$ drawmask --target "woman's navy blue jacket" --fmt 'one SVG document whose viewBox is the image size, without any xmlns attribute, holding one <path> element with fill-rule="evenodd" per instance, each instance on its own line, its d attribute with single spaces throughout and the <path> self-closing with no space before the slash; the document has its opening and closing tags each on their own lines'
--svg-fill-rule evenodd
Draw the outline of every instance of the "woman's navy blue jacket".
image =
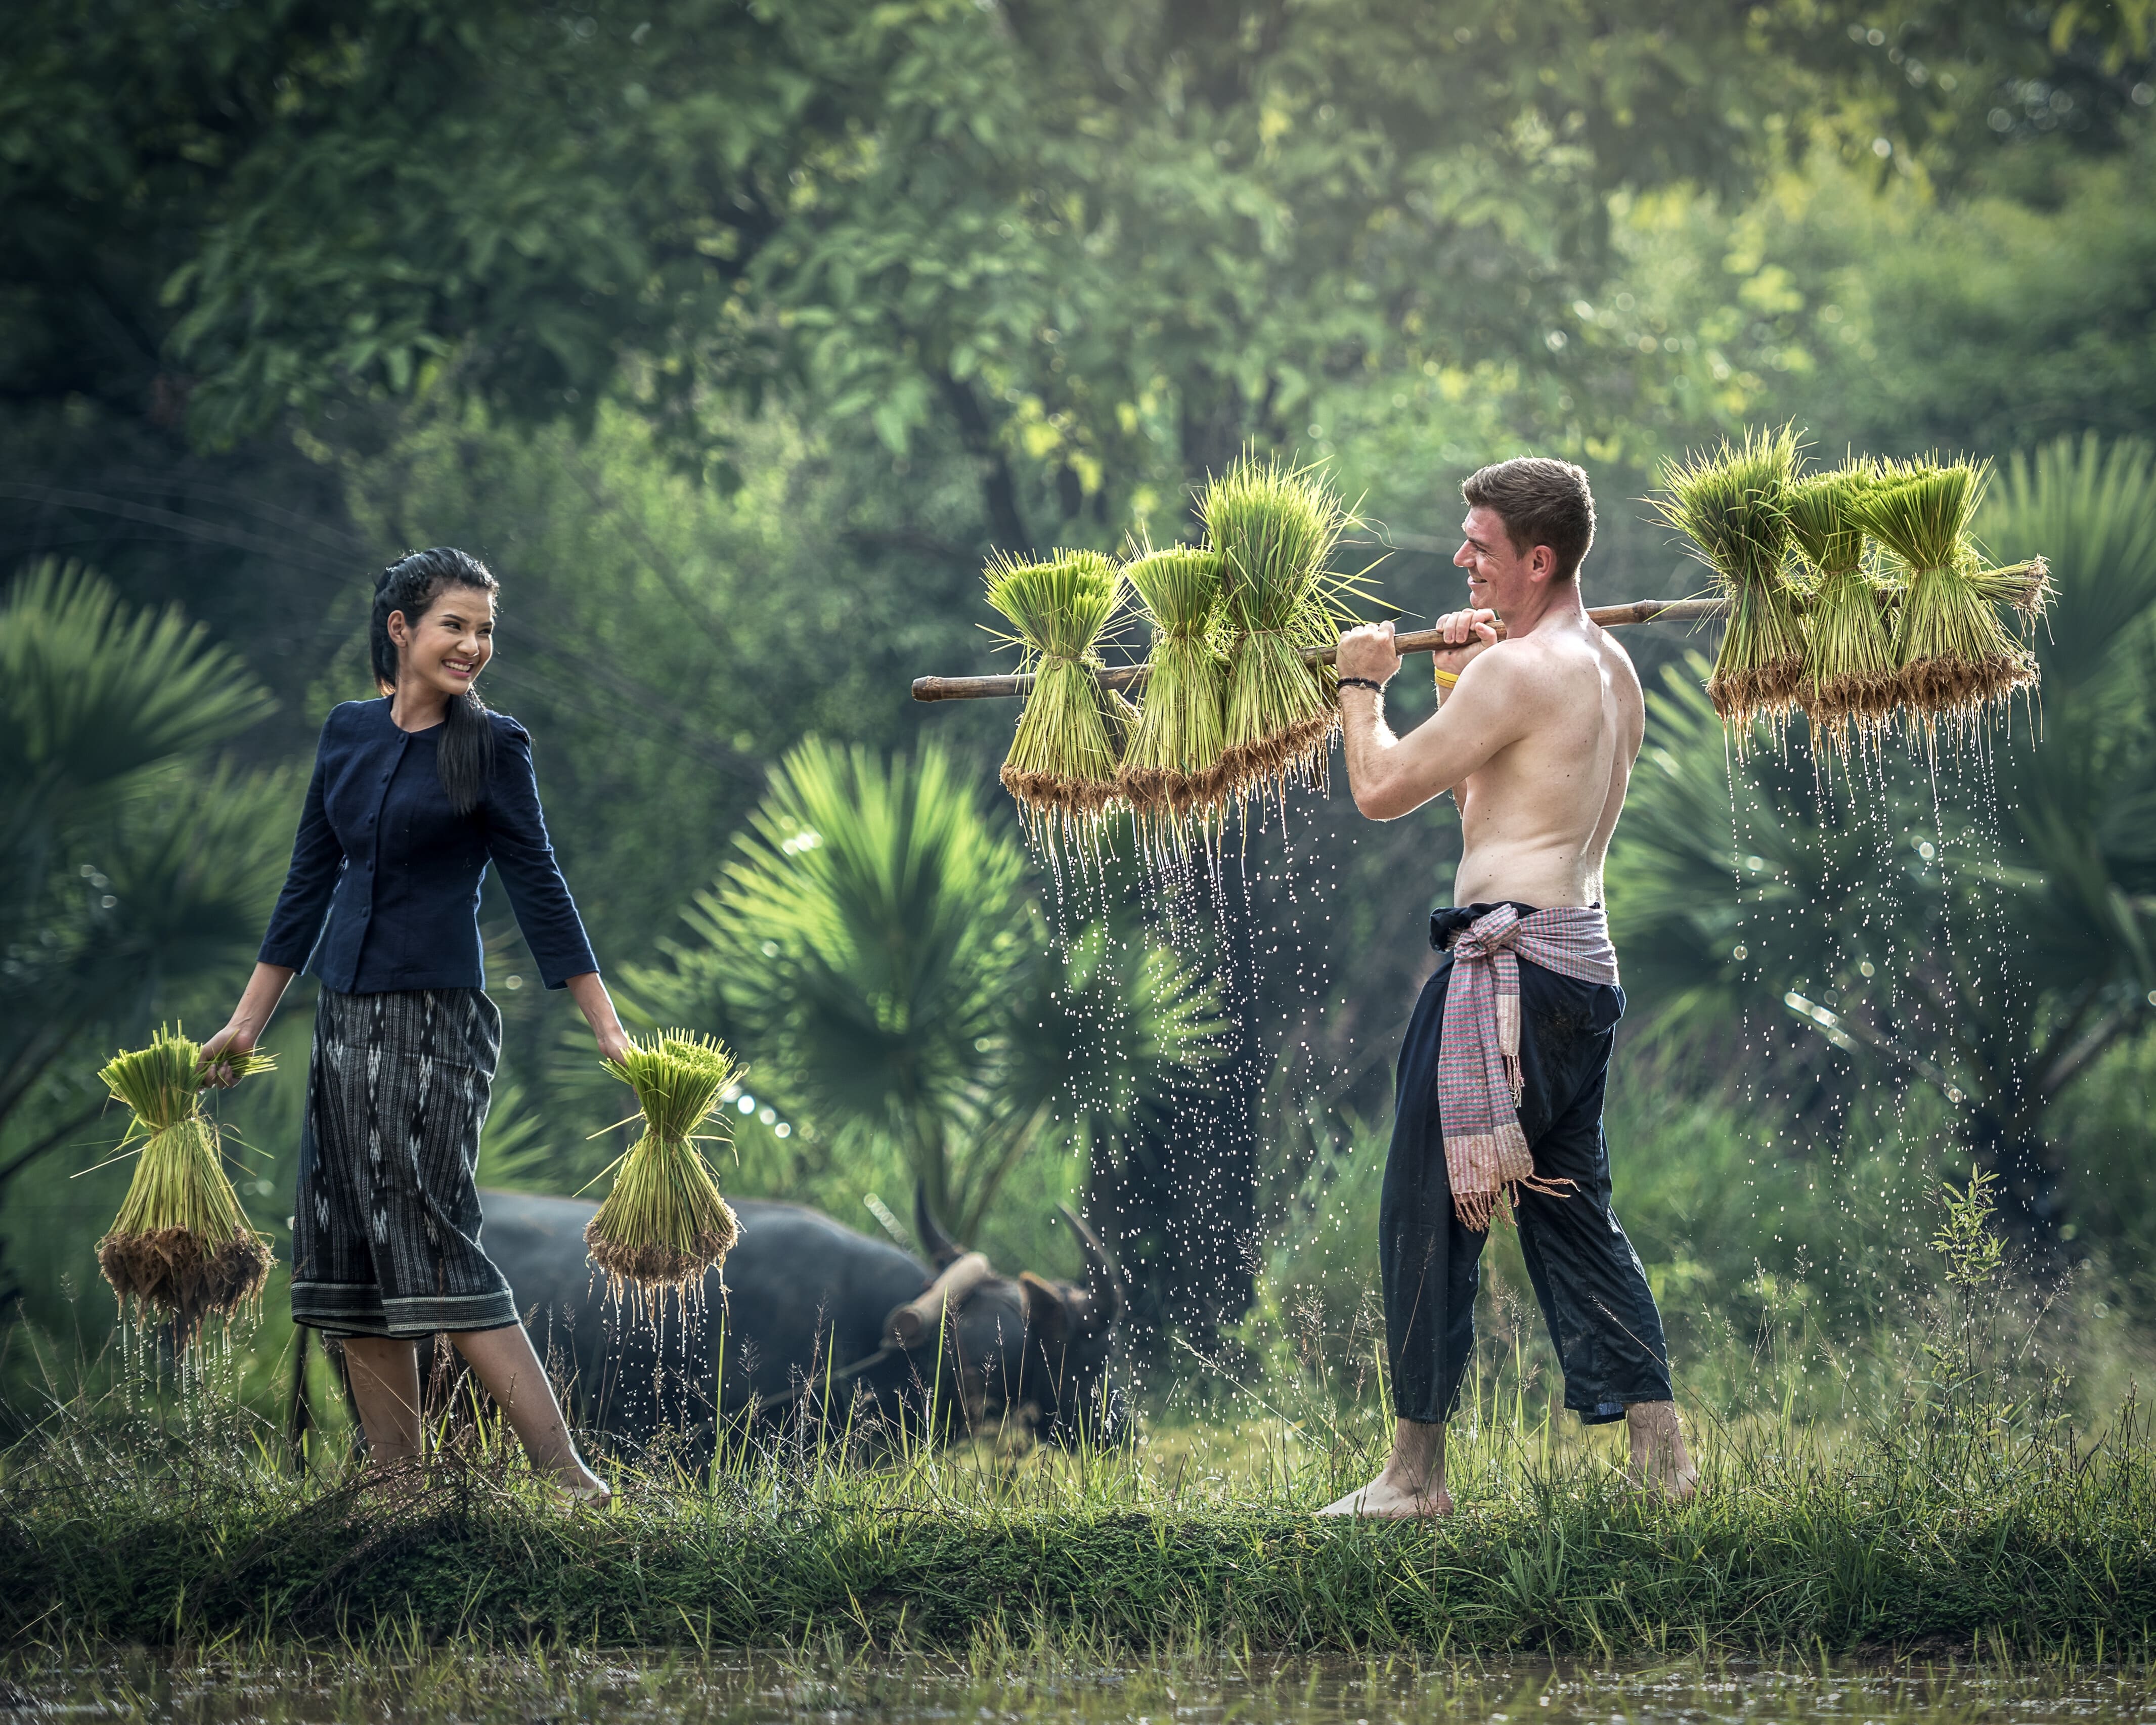
<svg viewBox="0 0 2156 1725">
<path fill-rule="evenodd" d="M 393 723 L 388 699 L 340 704 L 326 720 L 287 878 L 259 956 L 262 963 L 313 972 L 326 987 L 346 994 L 485 985 L 477 913 L 480 886 L 490 860 L 498 866 L 518 922 L 547 988 L 598 968 L 576 908 L 552 853 L 538 798 L 529 733 L 506 715 L 491 714 L 495 761 L 482 802 L 466 815 L 452 813 L 435 762 L 440 726 L 409 733 Z"/>
</svg>

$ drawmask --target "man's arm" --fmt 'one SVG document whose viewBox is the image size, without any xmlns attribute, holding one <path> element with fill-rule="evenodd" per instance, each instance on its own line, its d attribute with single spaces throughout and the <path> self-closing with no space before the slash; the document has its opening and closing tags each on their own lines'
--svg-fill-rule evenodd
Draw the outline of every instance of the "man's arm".
<svg viewBox="0 0 2156 1725">
<path fill-rule="evenodd" d="M 1397 819 L 1455 787 L 1522 733 L 1523 702 L 1515 697 L 1513 668 L 1506 657 L 1486 650 L 1497 641 L 1495 630 L 1479 623 L 1474 626 L 1483 637 L 1435 714 L 1404 737 L 1395 736 L 1385 722 L 1379 693 L 1350 683 L 1341 689 L 1344 747 L 1350 789 L 1359 812 L 1375 820 Z M 1387 682 L 1400 666 L 1390 622 L 1351 631 L 1342 638 L 1338 664 L 1341 675 Z"/>
</svg>

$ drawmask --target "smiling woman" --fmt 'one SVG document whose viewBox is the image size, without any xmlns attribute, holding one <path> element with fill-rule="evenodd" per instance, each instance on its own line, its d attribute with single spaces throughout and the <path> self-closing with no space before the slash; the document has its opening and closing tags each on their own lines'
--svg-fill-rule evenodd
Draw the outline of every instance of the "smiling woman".
<svg viewBox="0 0 2156 1725">
<path fill-rule="evenodd" d="M 603 1500 L 607 1490 L 582 1464 L 518 1315 L 508 1282 L 480 1245 L 482 1218 L 474 1178 L 500 1044 L 501 1016 L 486 996 L 475 904 L 486 870 L 497 866 L 544 983 L 569 989 L 609 1060 L 629 1047 L 546 831 L 526 731 L 481 704 L 473 685 L 491 656 L 498 582 L 481 562 L 440 547 L 400 558 L 377 582 L 370 621 L 370 659 L 382 699 L 341 704 L 326 721 L 287 878 L 251 980 L 230 1022 L 201 1052 L 208 1077 L 228 1083 L 302 965 L 321 978 L 295 1205 L 291 1293 L 295 1322 L 340 1337 L 371 1459 L 404 1461 L 422 1452 L 416 1342 L 446 1332 L 524 1441 L 537 1469 L 573 1497 Z"/>
<path fill-rule="evenodd" d="M 465 815 L 475 807 L 493 763 L 493 737 L 488 712 L 473 685 L 492 655 L 498 581 L 483 562 L 458 550 L 439 547 L 408 555 L 384 572 L 375 596 L 370 621 L 370 659 L 378 688 L 393 701 L 393 712 L 401 729 L 417 732 L 439 721 L 443 726 L 437 752 L 441 783 L 454 813 Z M 400 675 L 413 685 L 400 696 Z"/>
</svg>

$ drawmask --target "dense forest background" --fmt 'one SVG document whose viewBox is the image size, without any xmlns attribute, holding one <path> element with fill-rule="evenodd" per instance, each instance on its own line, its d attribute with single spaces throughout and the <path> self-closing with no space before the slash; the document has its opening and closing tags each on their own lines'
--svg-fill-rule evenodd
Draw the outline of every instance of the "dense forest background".
<svg viewBox="0 0 2156 1725">
<path fill-rule="evenodd" d="M 1187 532 L 1191 487 L 1247 445 L 1327 463 L 1365 521 L 1348 547 L 1410 618 L 1450 605 L 1459 480 L 1484 460 L 1537 451 L 1587 463 L 1602 506 L 1589 601 L 1693 592 L 1702 581 L 1640 506 L 1660 457 L 1748 424 L 1794 420 L 1818 456 L 1965 449 L 2001 463 L 1984 528 L 2001 554 L 2047 551 L 2061 576 L 2042 709 L 1978 742 L 1840 774 L 1790 739 L 1732 772 L 1679 631 L 1627 634 L 1655 697 L 1650 745 L 1610 876 L 1632 1004 L 1611 1110 L 1620 1204 L 1682 1339 L 1792 1310 L 1846 1327 L 1881 1312 L 1931 1221 L 1922 1194 L 1943 1169 L 1996 1170 L 2025 1264 L 2079 1271 L 2088 1322 L 2144 1312 L 2156 1220 L 2146 1106 L 2156 1075 L 2156 476 L 2155 10 L 2145 0 L 1727 5 L 1493 0 L 271 0 L 241 8 L 26 0 L 0 70 L 0 726 L 8 891 L 0 973 L 0 1286 L 15 1317 L 93 1341 L 110 1319 L 90 1252 L 125 1183 L 94 1076 L 101 1057 L 174 1017 L 206 1034 L 230 1009 L 280 880 L 316 728 L 334 702 L 371 696 L 362 640 L 372 572 L 408 547 L 455 543 L 490 560 L 506 589 L 488 698 L 531 728 L 557 846 L 608 975 L 632 1007 L 727 1033 L 752 1066 L 728 1189 L 800 1197 L 865 1229 L 936 1167 L 999 1265 L 1074 1273 L 1055 1202 L 1084 1203 L 1129 1266 L 1148 1345 L 1276 1317 L 1348 1336 L 1363 1320 L 1394 1051 L 1457 849 L 1449 805 L 1373 827 L 1334 788 L 1169 891 L 1128 856 L 1082 880 L 1027 856 L 993 777 L 1014 714 L 1004 703 L 911 704 L 910 678 L 993 665 L 978 577 L 988 552 Z M 564 996 L 541 989 L 497 887 L 483 920 L 509 1041 L 485 1151 L 489 1180 L 567 1193 L 604 1167 L 622 1112 Z M 935 804 L 946 874 L 856 927 L 831 880 L 779 860 L 811 806 L 861 814 L 843 865 L 873 871 L 886 803 Z M 312 996 L 299 987 L 273 1034 L 285 1069 L 228 1103 L 247 1204 L 283 1246 Z M 817 940 L 901 952 L 875 975 L 833 959 L 855 1016 L 804 1017 L 796 973 Z M 901 1059 L 942 1062 L 928 1101 L 847 1079 Z M 1410 674 L 1395 716 L 1428 708 Z"/>
</svg>

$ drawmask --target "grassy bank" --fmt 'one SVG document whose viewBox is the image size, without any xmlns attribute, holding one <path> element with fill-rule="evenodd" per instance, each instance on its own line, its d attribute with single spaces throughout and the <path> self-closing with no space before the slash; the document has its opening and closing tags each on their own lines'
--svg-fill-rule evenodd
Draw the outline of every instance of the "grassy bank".
<svg viewBox="0 0 2156 1725">
<path fill-rule="evenodd" d="M 1408 1648 L 1458 1655 L 1530 1649 L 1614 1656 L 1712 1649 L 1910 1647 L 2139 1656 L 2156 1624 L 2156 1450 L 2130 1411 L 2099 1439 L 2005 1408 L 1986 1425 L 1917 1418 L 1825 1440 L 1784 1425 L 1710 1433 L 1702 1496 L 1681 1507 L 1641 1501 L 1598 1450 L 1497 1424 L 1455 1443 L 1459 1514 L 1437 1527 L 1322 1523 L 1307 1511 L 1371 1461 L 1371 1444 L 1245 1454 L 1231 1472 L 1188 1431 L 1094 1455 L 999 1456 L 988 1448 L 850 1462 L 808 1446 L 741 1455 L 700 1479 L 622 1472 L 618 1504 L 603 1514 L 562 1511 L 490 1448 L 439 1463 L 423 1481 L 294 1477 L 253 1447 L 121 1423 L 85 1424 L 13 1466 L 0 1517 L 0 1631 L 18 1642 L 56 1632 L 150 1643 L 396 1635 L 700 1647 L 801 1644 L 826 1632 L 876 1647 L 961 1645 L 991 1625 L 1015 1634 L 1070 1630 L 1121 1645 L 1198 1642 L 1266 1650 Z"/>
<path fill-rule="evenodd" d="M 1383 1384 L 1324 1370 L 1284 1342 L 1246 1351 L 1247 1377 L 1217 1370 L 1200 1394 L 1158 1395 L 1124 1445 L 1070 1452 L 1003 1445 L 844 1446 L 804 1431 L 738 1438 L 706 1470 L 608 1466 L 619 1497 L 606 1512 L 568 1512 L 526 1477 L 494 1420 L 454 1426 L 426 1473 L 389 1476 L 355 1465 L 336 1428 L 319 1433 L 300 1474 L 262 1399 L 263 1359 L 248 1348 L 203 1349 L 179 1379 L 161 1375 L 155 1350 L 121 1353 L 63 1394 L 50 1374 L 19 1439 L 0 1455 L 0 1638 L 32 1646 L 62 1635 L 157 1644 L 411 1640 L 693 1648 L 811 1645 L 827 1636 L 880 1651 L 964 1649 L 982 1636 L 1072 1636 L 1106 1646 L 1389 1651 L 1460 1658 L 1528 1650 L 1610 1658 L 1722 1651 L 1900 1649 L 2143 1658 L 2156 1628 L 2156 1445 L 2129 1389 L 2106 1408 L 2086 1388 L 2117 1374 L 2074 1346 L 2070 1301 L 2009 1275 L 1981 1186 L 1944 1194 L 1933 1249 L 1938 1278 L 1897 1329 L 1836 1343 L 1803 1314 L 1753 1341 L 1749 1391 L 1686 1404 L 1704 1489 L 1684 1506 L 1644 1499 L 1625 1480 L 1620 1427 L 1584 1433 L 1552 1404 L 1550 1379 L 1527 1356 L 1477 1366 L 1450 1435 L 1450 1481 L 1460 1511 L 1441 1524 L 1322 1522 L 1311 1512 L 1377 1471 L 1389 1430 Z M 1741 1375 L 1733 1340 L 1715 1376 L 1732 1385 Z"/>
</svg>

